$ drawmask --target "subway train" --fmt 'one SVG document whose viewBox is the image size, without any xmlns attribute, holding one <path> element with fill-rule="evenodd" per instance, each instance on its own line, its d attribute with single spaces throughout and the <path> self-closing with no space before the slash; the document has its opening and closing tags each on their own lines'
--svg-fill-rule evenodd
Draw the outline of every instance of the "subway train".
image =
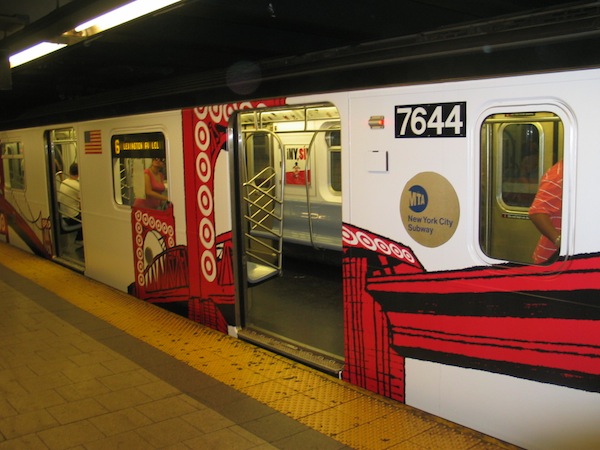
<svg viewBox="0 0 600 450">
<path fill-rule="evenodd" d="M 482 432 L 528 448 L 592 448 L 600 443 L 600 238 L 595 191 L 600 190 L 597 111 L 600 100 L 600 68 L 587 68 L 446 80 L 239 100 L 118 116 L 60 122 L 0 131 L 0 235 L 2 240 L 212 328 L 302 361 L 348 382 Z M 557 247 L 543 263 L 532 258 L 541 235 L 528 214 L 546 173 L 558 164 L 563 168 L 558 203 L 561 228 Z M 63 184 L 78 178 L 80 209 L 66 213 Z"/>
</svg>

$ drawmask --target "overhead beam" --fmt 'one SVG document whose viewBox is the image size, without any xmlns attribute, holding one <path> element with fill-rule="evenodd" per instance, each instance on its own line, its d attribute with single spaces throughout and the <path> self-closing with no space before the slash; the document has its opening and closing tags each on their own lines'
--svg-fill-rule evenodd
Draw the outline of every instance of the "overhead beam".
<svg viewBox="0 0 600 450">
<path fill-rule="evenodd" d="M 8 51 L 0 50 L 0 90 L 12 90 L 12 78 L 10 66 L 9 61 L 9 56 Z"/>
</svg>

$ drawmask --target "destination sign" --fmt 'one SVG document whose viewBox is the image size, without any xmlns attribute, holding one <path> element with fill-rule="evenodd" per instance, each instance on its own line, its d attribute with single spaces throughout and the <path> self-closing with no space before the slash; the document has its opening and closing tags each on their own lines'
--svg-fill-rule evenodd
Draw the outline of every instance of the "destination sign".
<svg viewBox="0 0 600 450">
<path fill-rule="evenodd" d="M 164 134 L 161 132 L 153 132 L 151 133 L 141 133 L 129 134 L 113 135 L 111 139 L 111 150 L 113 157 L 130 158 L 165 158 L 165 149 L 166 147 Z"/>
</svg>

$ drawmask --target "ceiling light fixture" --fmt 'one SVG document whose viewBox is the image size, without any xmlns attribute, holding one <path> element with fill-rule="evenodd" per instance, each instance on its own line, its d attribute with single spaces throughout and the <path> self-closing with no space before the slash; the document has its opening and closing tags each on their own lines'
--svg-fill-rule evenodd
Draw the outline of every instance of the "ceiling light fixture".
<svg viewBox="0 0 600 450">
<path fill-rule="evenodd" d="M 136 0 L 88 21 L 74 28 L 76 32 L 83 32 L 86 36 L 90 36 L 114 27 L 178 2 L 182 0 Z"/>
<path fill-rule="evenodd" d="M 101 15 L 80 25 L 73 30 L 66 32 L 55 40 L 71 43 L 79 42 L 83 39 L 153 12 L 179 2 L 183 0 L 137 0 Z M 66 43 L 46 42 L 42 42 L 10 56 L 9 59 L 10 67 L 13 68 L 46 55 L 69 45 Z"/>
<path fill-rule="evenodd" d="M 20 65 L 41 57 L 60 49 L 66 46 L 67 44 L 47 42 L 42 42 L 13 55 L 9 57 L 10 67 L 13 68 Z"/>
</svg>

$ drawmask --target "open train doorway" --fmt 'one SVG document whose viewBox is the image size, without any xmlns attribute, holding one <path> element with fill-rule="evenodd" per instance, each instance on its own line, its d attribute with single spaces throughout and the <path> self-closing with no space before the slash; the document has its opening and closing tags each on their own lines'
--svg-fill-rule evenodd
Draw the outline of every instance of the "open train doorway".
<svg viewBox="0 0 600 450">
<path fill-rule="evenodd" d="M 53 235 L 54 251 L 55 260 L 76 270 L 84 272 L 85 263 L 79 181 L 78 151 L 76 135 L 74 128 L 61 128 L 46 131 L 45 136 L 49 169 L 48 182 L 49 201 Z"/>
<path fill-rule="evenodd" d="M 343 368 L 344 348 L 342 274 L 342 212 L 340 120 L 337 108 L 328 104 L 239 111 L 231 120 L 229 134 L 234 212 L 233 217 L 236 281 L 236 318 L 240 337 L 328 372 L 339 374 Z"/>
</svg>

